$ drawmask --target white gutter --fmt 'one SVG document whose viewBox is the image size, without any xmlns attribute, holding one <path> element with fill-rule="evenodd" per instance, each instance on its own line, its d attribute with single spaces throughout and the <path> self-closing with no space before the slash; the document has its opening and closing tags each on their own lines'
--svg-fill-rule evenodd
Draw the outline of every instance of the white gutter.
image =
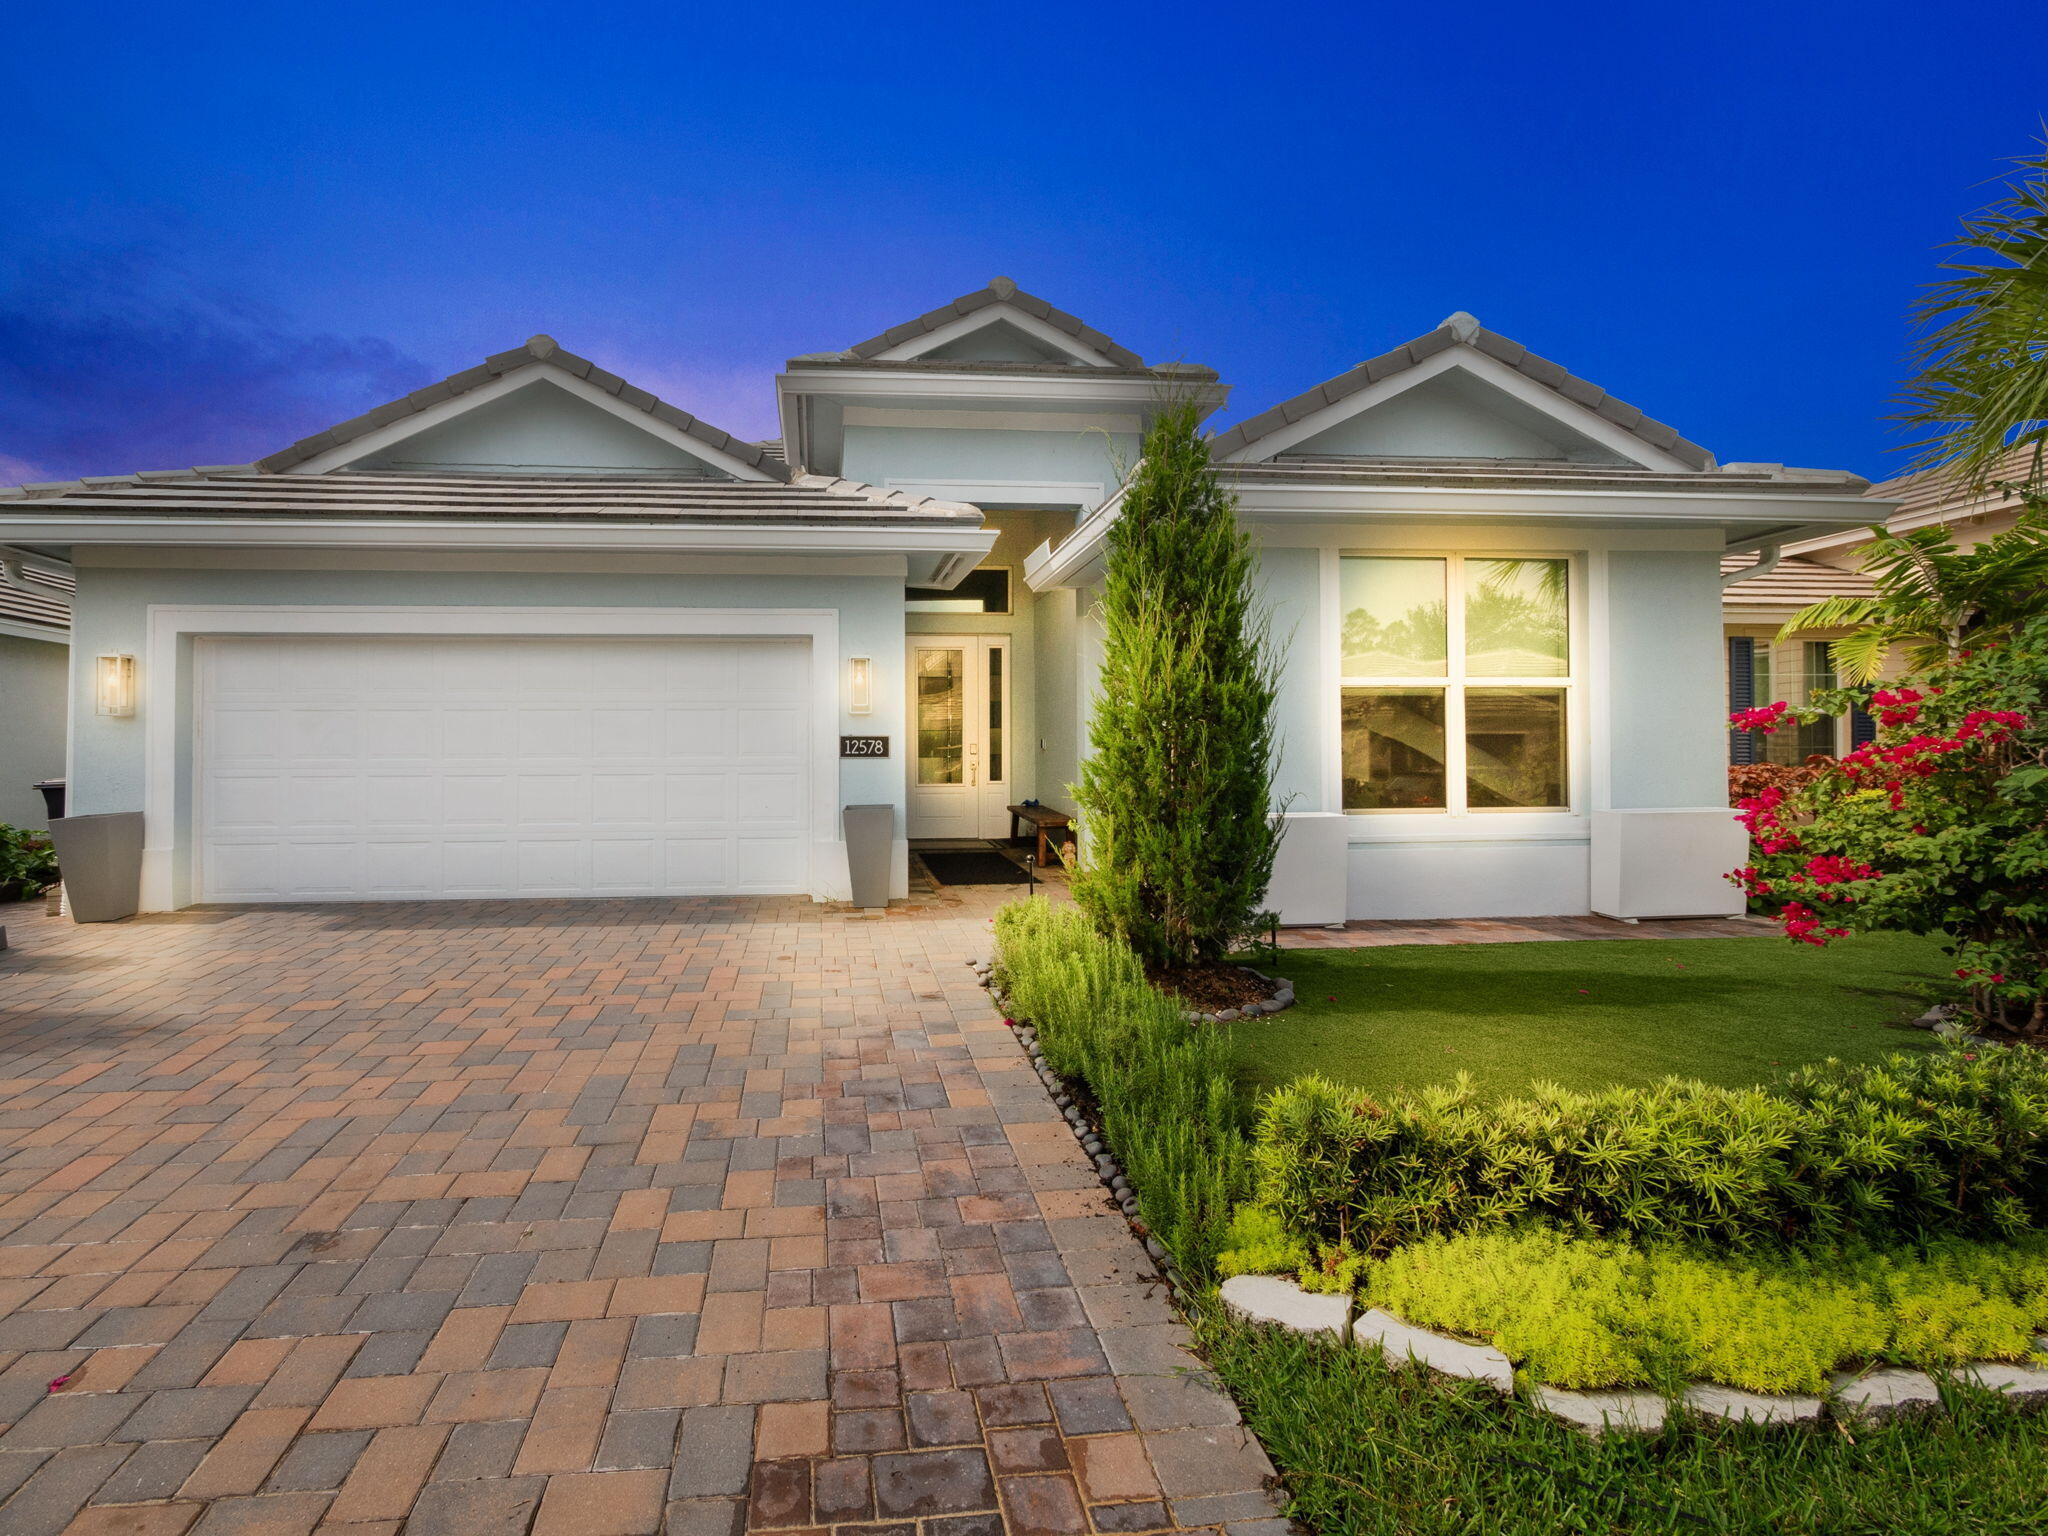
<svg viewBox="0 0 2048 1536">
<path fill-rule="evenodd" d="M 1776 568 L 1782 557 L 1782 542 L 1774 540 L 1761 544 L 1758 553 L 1759 558 L 1755 564 L 1721 575 L 1721 584 L 1725 589 L 1739 582 L 1766 575 Z"/>
<path fill-rule="evenodd" d="M 742 525 L 696 525 L 685 527 L 607 522 L 601 526 L 424 519 L 365 520 L 334 518 L 259 521 L 246 518 L 110 516 L 31 518 L 12 508 L 0 515 L 0 534 L 25 543 L 77 546 L 141 546 L 191 548 L 372 549 L 389 554 L 413 551 L 503 551 L 746 554 L 801 556 L 896 555 L 908 557 L 917 585 L 950 559 L 963 558 L 967 570 L 986 558 L 997 538 L 996 530 L 969 526 L 922 528 L 751 527 Z"/>
<path fill-rule="evenodd" d="M 27 581 L 25 571 L 39 570 L 68 579 L 75 579 L 74 567 L 68 562 L 34 553 L 5 544 L 0 544 L 0 583 L 16 589 L 31 592 L 51 590 L 48 584 L 38 584 Z"/>
</svg>

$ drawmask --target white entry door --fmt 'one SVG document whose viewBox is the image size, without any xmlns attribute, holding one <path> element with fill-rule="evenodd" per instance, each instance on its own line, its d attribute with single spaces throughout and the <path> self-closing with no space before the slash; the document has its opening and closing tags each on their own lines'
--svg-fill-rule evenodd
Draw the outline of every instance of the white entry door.
<svg viewBox="0 0 2048 1536">
<path fill-rule="evenodd" d="M 913 636 L 908 638 L 909 707 L 912 739 L 908 823 L 911 838 L 987 838 L 1007 835 L 1010 795 L 1010 643 L 1005 636 Z"/>
<path fill-rule="evenodd" d="M 238 902 L 413 898 L 554 897 L 800 893 L 809 889 L 813 816 L 809 644 L 792 639 L 393 637 L 206 638 L 198 642 L 195 817 L 200 900 Z"/>
</svg>

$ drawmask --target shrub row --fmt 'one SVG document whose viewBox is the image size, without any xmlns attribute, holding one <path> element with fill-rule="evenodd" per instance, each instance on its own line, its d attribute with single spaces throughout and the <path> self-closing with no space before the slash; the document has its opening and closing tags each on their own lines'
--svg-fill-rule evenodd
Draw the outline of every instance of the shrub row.
<svg viewBox="0 0 2048 1536">
<path fill-rule="evenodd" d="M 1616 1239 L 1575 1239 L 1543 1228 L 1423 1239 L 1367 1267 L 1362 1298 L 1418 1325 L 1489 1339 L 1535 1379 L 1564 1388 L 1651 1385 L 1666 1389 L 1701 1379 L 1759 1392 L 1820 1391 L 1834 1369 L 1875 1363 L 1947 1368 L 1976 1359 L 2024 1359 L 2038 1329 L 2048 1328 L 2048 1241 L 1985 1244 L 1951 1241 L 1919 1249 L 1734 1257 L 1663 1246 L 1640 1248 Z"/>
<path fill-rule="evenodd" d="M 1417 1238 L 1541 1221 L 1568 1232 L 1710 1242 L 1737 1247 L 1756 1242 L 1893 1241 L 1930 1235 L 2014 1236 L 2048 1224 L 2048 1054 L 1997 1047 L 1896 1055 L 1877 1065 L 1825 1064 L 1794 1074 L 1773 1090 L 1729 1090 L 1673 1079 L 1654 1086 L 1579 1093 L 1545 1088 L 1525 1098 L 1483 1100 L 1466 1079 L 1386 1105 L 1318 1077 L 1301 1078 L 1269 1095 L 1261 1105 L 1253 1153 L 1257 1197 L 1291 1236 L 1341 1251 L 1376 1254 Z"/>
<path fill-rule="evenodd" d="M 1010 903 L 996 914 L 998 953 L 995 976 L 1015 1014 L 1036 1026 L 1040 1048 L 1055 1071 L 1086 1086 L 1096 1103 L 1104 1131 L 1136 1192 L 1142 1220 L 1188 1274 L 1207 1276 L 1232 1204 L 1244 1196 L 1248 1180 L 1246 1131 L 1233 1087 L 1227 1040 L 1222 1031 L 1189 1028 L 1180 1007 L 1147 983 L 1140 964 L 1126 946 L 1098 935 L 1080 911 L 1030 900 Z"/>
</svg>

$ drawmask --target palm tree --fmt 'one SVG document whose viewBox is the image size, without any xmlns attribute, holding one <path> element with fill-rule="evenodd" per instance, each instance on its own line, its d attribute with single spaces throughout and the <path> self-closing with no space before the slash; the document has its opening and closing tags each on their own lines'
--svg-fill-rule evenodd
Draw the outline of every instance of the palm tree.
<svg viewBox="0 0 2048 1536">
<path fill-rule="evenodd" d="M 2048 515 L 2037 507 L 2022 512 L 2013 527 L 1971 549 L 1958 550 L 1948 529 L 1937 524 L 1898 535 L 1879 527 L 1862 563 L 1878 590 L 1872 597 L 1833 597 L 1807 607 L 1782 627 L 1780 640 L 1804 630 L 1846 628 L 1852 632 L 1833 642 L 1833 655 L 1847 682 L 1861 684 L 1878 678 L 1894 645 L 1907 646 L 1909 663 L 1917 669 L 1951 659 L 1964 647 L 2001 637 L 2048 606 Z"/>
<path fill-rule="evenodd" d="M 1913 469 L 1942 469 L 1955 478 L 1959 491 L 1981 490 L 2017 469 L 2022 487 L 2038 490 L 2047 482 L 2048 452 L 2048 139 L 2039 155 L 2017 160 L 2004 197 L 1963 221 L 1963 236 L 1952 244 L 1966 256 L 1943 267 L 1952 274 L 1932 286 L 1916 312 L 1925 332 L 1916 355 L 1918 374 L 1904 391 L 1901 420 L 1926 433 L 1911 445 L 1919 450 Z"/>
</svg>

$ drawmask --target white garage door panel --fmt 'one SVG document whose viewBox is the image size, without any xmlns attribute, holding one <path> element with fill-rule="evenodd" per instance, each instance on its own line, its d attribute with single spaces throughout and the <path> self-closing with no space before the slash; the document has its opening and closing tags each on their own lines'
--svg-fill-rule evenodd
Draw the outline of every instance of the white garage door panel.
<svg viewBox="0 0 2048 1536">
<path fill-rule="evenodd" d="M 808 642 L 735 639 L 321 638 L 202 640 L 196 741 L 201 899 L 221 901 L 462 897 L 797 893 L 808 890 L 812 822 Z"/>
</svg>

